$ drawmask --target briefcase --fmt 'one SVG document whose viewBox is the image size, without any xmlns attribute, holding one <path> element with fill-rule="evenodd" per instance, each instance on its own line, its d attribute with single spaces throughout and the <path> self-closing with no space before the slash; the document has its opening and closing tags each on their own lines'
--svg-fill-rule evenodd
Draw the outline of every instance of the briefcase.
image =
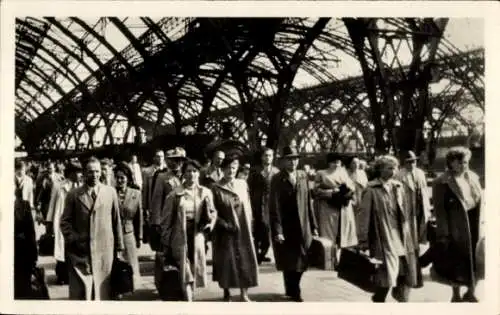
<svg viewBox="0 0 500 315">
<path fill-rule="evenodd" d="M 46 284 L 45 277 L 45 270 L 41 267 L 34 267 L 32 271 L 31 280 L 31 299 L 36 300 L 49 300 L 50 298 L 49 297 L 48 288 Z"/>
<path fill-rule="evenodd" d="M 337 271 L 338 271 L 338 277 L 350 283 L 367 292 L 375 292 L 375 277 L 377 270 L 377 266 L 371 262 L 367 255 L 355 249 L 342 249 L 339 263 Z"/>
<path fill-rule="evenodd" d="M 119 259 L 115 258 L 113 262 L 111 274 L 111 287 L 114 293 L 119 294 L 123 294 L 133 292 L 134 288 L 133 283 L 133 270 L 130 264 Z"/>
<path fill-rule="evenodd" d="M 335 261 L 335 249 L 332 241 L 326 238 L 322 237 L 313 237 L 313 240 L 309 249 L 309 261 L 311 266 L 323 270 L 333 270 Z"/>
<path fill-rule="evenodd" d="M 164 263 L 160 277 L 158 289 L 160 298 L 164 301 L 182 301 L 186 300 L 186 296 L 185 291 L 182 284 L 182 276 L 178 267 L 173 263 L 169 260 L 164 258 Z"/>
<path fill-rule="evenodd" d="M 45 233 L 40 238 L 38 242 L 39 254 L 39 256 L 53 256 L 54 254 L 55 239 L 53 234 L 49 234 Z"/>
</svg>

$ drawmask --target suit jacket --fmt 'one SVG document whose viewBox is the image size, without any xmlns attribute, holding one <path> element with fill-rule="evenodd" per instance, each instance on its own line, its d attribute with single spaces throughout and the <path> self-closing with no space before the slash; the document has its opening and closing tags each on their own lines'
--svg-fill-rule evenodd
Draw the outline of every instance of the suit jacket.
<svg viewBox="0 0 500 315">
<path fill-rule="evenodd" d="M 151 203 L 152 193 L 155 187 L 153 187 L 153 178 L 156 172 L 160 172 L 165 170 L 164 166 L 163 168 L 158 168 L 154 166 L 149 167 L 144 169 L 143 174 L 142 198 L 142 205 L 145 212 L 146 216 L 148 216 L 151 209 Z M 156 186 L 157 181 L 156 179 L 155 186 Z"/>
<path fill-rule="evenodd" d="M 124 235 L 133 232 L 135 237 L 136 241 L 142 240 L 143 219 L 142 206 L 142 201 L 141 194 L 140 190 L 131 188 L 126 188 L 124 200 L 120 205 L 120 210 Z"/>
<path fill-rule="evenodd" d="M 161 214 L 167 195 L 177 187 L 181 185 L 181 180 L 170 171 L 165 171 L 159 173 L 157 177 L 155 186 L 153 188 L 151 193 L 150 210 L 150 223 L 153 225 L 160 225 L 161 221 Z"/>
<path fill-rule="evenodd" d="M 96 299 L 109 299 L 111 293 L 110 278 L 115 251 L 120 251 L 124 249 L 122 226 L 117 194 L 115 188 L 101 184 L 97 184 L 96 189 L 97 195 L 94 203 L 88 190 L 88 186 L 84 185 L 69 192 L 67 196 L 64 210 L 61 219 L 60 227 L 66 243 L 66 253 L 71 267 L 76 269 L 79 274 L 87 275 L 92 273 Z M 82 283 L 89 284 L 82 276 Z"/>
<path fill-rule="evenodd" d="M 269 174 L 265 173 L 262 167 L 257 167 L 252 170 L 248 178 L 248 183 L 250 196 L 254 219 L 255 220 L 265 224 L 269 226 L 269 202 L 271 186 L 271 179 L 275 174 L 279 173 L 279 169 L 273 166 L 272 166 Z"/>
</svg>

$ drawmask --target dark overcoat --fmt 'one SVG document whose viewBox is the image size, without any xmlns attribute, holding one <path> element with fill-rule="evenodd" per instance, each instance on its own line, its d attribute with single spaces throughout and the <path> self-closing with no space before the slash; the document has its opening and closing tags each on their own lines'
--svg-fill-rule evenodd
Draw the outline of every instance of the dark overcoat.
<svg viewBox="0 0 500 315">
<path fill-rule="evenodd" d="M 449 279 L 451 284 L 472 285 L 476 282 L 475 271 L 475 251 L 477 243 L 484 235 L 484 222 L 482 189 L 477 175 L 471 171 L 467 171 L 465 178 L 469 183 L 474 194 L 478 197 L 477 208 L 468 211 L 478 211 L 479 214 L 476 222 L 469 222 L 469 218 L 461 190 L 452 175 L 447 172 L 434 180 L 433 187 L 433 199 L 434 211 L 436 218 L 436 238 L 444 243 L 448 250 L 446 257 L 439 255 L 439 262 L 434 262 L 445 264 L 454 268 L 453 276 Z M 446 261 L 448 257 L 450 261 Z"/>
<path fill-rule="evenodd" d="M 313 208 L 311 202 L 311 193 L 309 181 L 306 173 L 300 170 L 296 172 L 296 186 L 292 185 L 287 172 L 283 170 L 273 176 L 271 183 L 270 204 L 270 210 L 271 232 L 273 237 L 273 247 L 275 256 L 276 266 L 278 270 L 289 271 L 303 271 L 307 269 L 307 254 L 313 238 L 312 232 L 317 229 L 316 219 L 313 212 Z M 274 239 L 279 234 L 283 235 L 286 240 L 282 243 L 277 243 Z"/>
</svg>

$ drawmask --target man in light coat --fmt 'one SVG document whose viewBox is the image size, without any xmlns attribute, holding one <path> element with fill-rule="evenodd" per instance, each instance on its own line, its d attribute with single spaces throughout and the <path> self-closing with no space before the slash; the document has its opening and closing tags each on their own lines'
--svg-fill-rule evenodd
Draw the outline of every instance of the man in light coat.
<svg viewBox="0 0 500 315">
<path fill-rule="evenodd" d="M 116 255 L 117 259 L 123 260 L 122 252 L 124 247 L 119 205 L 116 190 L 112 187 L 100 183 L 101 171 L 101 165 L 99 160 L 93 157 L 87 162 L 85 169 L 85 184 L 78 188 L 71 190 L 66 197 L 65 206 L 61 219 L 60 227 L 65 240 L 66 257 L 68 258 L 69 280 L 69 300 L 110 300 L 113 296 L 110 280 L 113 261 Z"/>
<path fill-rule="evenodd" d="M 21 198 L 21 200 L 28 202 L 31 210 L 35 210 L 34 205 L 34 186 L 32 178 L 26 175 L 26 167 L 25 163 L 21 160 L 15 160 L 15 180 L 16 190 L 19 190 Z"/>
<path fill-rule="evenodd" d="M 402 183 L 404 188 L 404 196 L 403 200 L 405 209 L 408 209 L 410 215 L 415 218 L 414 223 L 411 227 L 414 239 L 419 242 L 415 245 L 417 249 L 419 244 L 426 244 L 427 242 L 426 231 L 427 223 L 430 217 L 430 212 L 431 208 L 429 196 L 429 191 L 427 185 L 427 180 L 424 171 L 417 167 L 417 157 L 414 152 L 408 151 L 404 157 L 404 166 L 397 175 L 396 179 Z"/>
</svg>

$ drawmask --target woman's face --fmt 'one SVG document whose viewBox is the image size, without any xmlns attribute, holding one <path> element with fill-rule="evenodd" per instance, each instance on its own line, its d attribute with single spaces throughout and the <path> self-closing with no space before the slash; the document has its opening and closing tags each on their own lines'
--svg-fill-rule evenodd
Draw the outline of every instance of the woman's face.
<svg viewBox="0 0 500 315">
<path fill-rule="evenodd" d="M 124 172 L 120 171 L 119 170 L 116 174 L 116 183 L 118 187 L 125 187 L 127 184 L 127 177 Z"/>
<path fill-rule="evenodd" d="M 397 170 L 397 166 L 391 163 L 388 163 L 383 166 L 382 166 L 380 175 L 383 180 L 387 180 L 395 176 Z"/>
<path fill-rule="evenodd" d="M 224 175 L 227 179 L 233 179 L 236 177 L 239 167 L 239 162 L 237 161 L 233 161 L 232 163 L 228 165 L 223 169 Z"/>
<path fill-rule="evenodd" d="M 199 180 L 199 170 L 192 165 L 187 165 L 184 174 L 184 179 L 189 183 L 197 183 Z"/>
<path fill-rule="evenodd" d="M 465 158 L 461 160 L 460 159 L 454 160 L 450 163 L 451 169 L 453 173 L 459 174 L 464 172 L 468 169 L 469 163 L 469 159 Z"/>
<path fill-rule="evenodd" d="M 350 168 L 350 169 L 354 171 L 355 170 L 360 169 L 360 163 L 359 159 L 355 158 L 351 161 Z"/>
</svg>

